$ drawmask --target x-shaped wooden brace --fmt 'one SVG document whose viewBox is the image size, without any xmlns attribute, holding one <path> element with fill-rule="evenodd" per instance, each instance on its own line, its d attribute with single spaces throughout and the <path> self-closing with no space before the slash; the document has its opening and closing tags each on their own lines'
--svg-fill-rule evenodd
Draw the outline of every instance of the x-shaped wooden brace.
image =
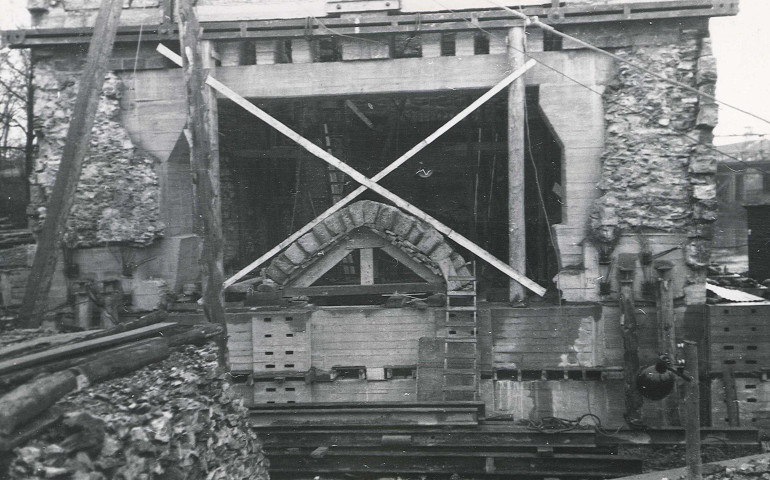
<svg viewBox="0 0 770 480">
<path fill-rule="evenodd" d="M 359 183 L 359 187 L 288 238 L 224 282 L 224 288 L 228 287 L 298 239 L 326 218 L 346 205 L 369 188 L 392 202 L 400 208 L 431 225 L 442 234 L 464 247 L 528 289 L 541 296 L 545 294 L 545 289 L 457 232 L 378 184 L 378 182 L 459 122 L 535 65 L 535 61 L 531 60 L 505 78 L 428 137 L 400 157 L 386 168 L 370 179 L 297 133 L 214 78 L 209 75 L 205 81 L 208 85 L 283 134 L 319 158 L 343 172 Z M 160 43 L 156 50 L 178 65 L 183 66 L 181 57 Z"/>
</svg>

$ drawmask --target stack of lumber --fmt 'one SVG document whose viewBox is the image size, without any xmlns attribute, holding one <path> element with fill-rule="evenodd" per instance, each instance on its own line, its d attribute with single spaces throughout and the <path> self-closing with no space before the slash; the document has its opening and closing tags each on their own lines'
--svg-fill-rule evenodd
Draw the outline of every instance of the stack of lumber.
<svg viewBox="0 0 770 480">
<path fill-rule="evenodd" d="M 166 312 L 154 312 L 137 320 L 109 329 L 76 336 L 58 336 L 47 343 L 41 338 L 0 349 L 0 418 L 0 451 L 11 449 L 29 437 L 29 430 L 40 430 L 39 417 L 60 399 L 69 393 L 108 379 L 120 376 L 168 358 L 170 347 L 186 344 L 201 344 L 220 331 L 220 327 L 212 325 L 182 326 L 172 322 L 163 322 L 167 317 Z M 48 346 L 45 350 L 40 350 L 41 346 Z"/>
</svg>

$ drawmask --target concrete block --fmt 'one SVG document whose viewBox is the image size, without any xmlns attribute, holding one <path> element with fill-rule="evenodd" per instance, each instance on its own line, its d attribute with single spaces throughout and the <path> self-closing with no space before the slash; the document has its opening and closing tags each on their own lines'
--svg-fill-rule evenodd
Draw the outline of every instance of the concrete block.
<svg viewBox="0 0 770 480">
<path fill-rule="evenodd" d="M 292 55 L 292 63 L 313 63 L 313 56 L 311 43 L 305 39 L 291 39 Z"/>
<path fill-rule="evenodd" d="M 431 33 L 429 34 L 423 34 L 420 36 L 422 47 L 422 57 L 425 58 L 441 57 L 441 33 Z"/>
<path fill-rule="evenodd" d="M 408 235 L 414 224 L 414 220 L 398 211 L 396 213 L 396 217 L 393 228 L 393 232 L 398 236 L 406 239 Z"/>
<path fill-rule="evenodd" d="M 416 223 L 414 223 L 406 238 L 407 241 L 416 246 L 420 241 L 426 231 L 424 227 Z"/>
<path fill-rule="evenodd" d="M 304 251 L 295 243 L 288 247 L 284 254 L 289 261 L 295 265 L 300 265 L 309 258 L 308 254 Z"/>
<path fill-rule="evenodd" d="M 444 239 L 442 235 L 435 230 L 431 229 L 425 232 L 420 239 L 419 242 L 415 244 L 419 250 L 423 253 L 427 255 L 431 253 Z"/>
<path fill-rule="evenodd" d="M 333 234 L 323 222 L 322 222 L 317 225 L 311 230 L 315 236 L 319 244 L 323 245 L 327 243 L 333 239 L 335 235 Z"/>
<path fill-rule="evenodd" d="M 364 207 L 362 202 L 355 202 L 347 207 L 347 211 L 352 223 L 356 227 L 364 225 Z"/>
<path fill-rule="evenodd" d="M 338 211 L 323 221 L 328 230 L 336 236 L 341 234 L 346 233 L 345 226 L 341 219 L 342 213 Z"/>
<path fill-rule="evenodd" d="M 458 32 L 455 37 L 455 56 L 469 56 L 474 55 L 475 51 L 475 31 L 467 31 L 465 32 Z"/>
<path fill-rule="evenodd" d="M 376 221 L 376 225 L 378 230 L 383 231 L 388 230 L 392 230 L 393 224 L 396 219 L 397 214 L 397 210 L 394 208 L 386 205 L 382 205 L 379 209 Z"/>
<path fill-rule="evenodd" d="M 320 247 L 319 243 L 312 231 L 307 233 L 298 239 L 296 243 L 304 250 L 310 254 L 315 253 Z"/>
<path fill-rule="evenodd" d="M 168 292 L 168 284 L 163 279 L 150 279 L 148 280 L 136 280 L 133 282 L 132 301 L 132 310 L 141 312 L 152 311 L 160 308 L 165 302 L 166 295 Z"/>
<path fill-rule="evenodd" d="M 254 43 L 255 59 L 257 65 L 267 65 L 276 63 L 276 40 L 256 40 Z"/>
<path fill-rule="evenodd" d="M 360 202 L 363 206 L 364 218 L 364 223 L 368 225 L 375 225 L 380 207 L 381 204 L 367 200 L 363 200 L 365 201 Z"/>
<path fill-rule="evenodd" d="M 275 261 L 267 268 L 266 272 L 267 276 L 276 282 L 282 284 L 289 276 L 280 269 L 275 265 Z"/>
<path fill-rule="evenodd" d="M 340 39 L 342 51 L 342 57 L 343 61 L 382 59 L 389 59 L 391 56 L 390 47 L 390 43 L 387 37 L 367 37 L 366 39 L 350 38 L 345 37 Z"/>
<path fill-rule="evenodd" d="M 450 256 L 453 250 L 448 244 L 442 241 L 431 253 L 429 256 L 435 262 L 439 261 Z"/>
</svg>

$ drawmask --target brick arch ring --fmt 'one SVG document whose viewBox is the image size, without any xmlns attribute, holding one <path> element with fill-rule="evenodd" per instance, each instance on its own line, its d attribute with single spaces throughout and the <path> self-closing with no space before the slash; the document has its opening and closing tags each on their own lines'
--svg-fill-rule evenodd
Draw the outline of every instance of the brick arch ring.
<svg viewBox="0 0 770 480">
<path fill-rule="evenodd" d="M 337 211 L 293 243 L 282 253 L 274 258 L 266 270 L 266 275 L 280 285 L 286 285 L 319 259 L 328 251 L 357 231 L 364 229 L 371 231 L 402 251 L 416 262 L 429 269 L 438 277 L 443 278 L 448 290 L 460 290 L 469 282 L 451 280 L 451 277 L 471 277 L 472 273 L 461 255 L 449 244 L 441 233 L 423 221 L 389 205 L 368 200 L 363 200 L 351 204 Z"/>
</svg>

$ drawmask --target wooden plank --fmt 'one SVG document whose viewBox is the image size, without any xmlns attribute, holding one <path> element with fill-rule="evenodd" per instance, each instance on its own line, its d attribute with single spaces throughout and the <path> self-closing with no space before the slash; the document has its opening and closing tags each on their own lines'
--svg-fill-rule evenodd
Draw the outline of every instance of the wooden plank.
<svg viewBox="0 0 770 480">
<path fill-rule="evenodd" d="M 427 282 L 438 285 L 442 285 L 444 290 L 446 289 L 443 278 L 435 273 L 427 267 L 414 261 L 411 257 L 398 247 L 388 243 L 380 247 L 381 250 L 408 268 Z"/>
<path fill-rule="evenodd" d="M 29 327 L 40 325 L 47 308 L 47 300 L 57 263 L 58 254 L 81 173 L 83 161 L 90 147 L 91 132 L 99 103 L 102 87 L 119 22 L 122 9 L 122 0 L 102 0 L 90 45 L 84 70 L 78 84 L 78 92 L 73 109 L 53 190 L 46 206 L 47 211 L 41 232 L 38 236 L 35 256 L 19 314 L 20 324 Z"/>
<path fill-rule="evenodd" d="M 296 277 L 288 281 L 287 287 L 308 287 L 320 278 L 332 268 L 350 254 L 346 242 L 340 242 L 322 255 L 313 263 L 298 272 Z"/>
<path fill-rule="evenodd" d="M 363 248 L 358 251 L 361 267 L 360 271 L 361 277 L 361 285 L 374 285 L 375 268 L 374 261 L 374 249 L 370 248 Z"/>
<path fill-rule="evenodd" d="M 399 207 L 429 224 L 444 235 L 472 252 L 500 271 L 540 296 L 545 295 L 545 289 L 522 274 L 518 272 L 460 234 L 379 185 L 359 172 L 300 135 L 241 96 L 220 82 L 209 76 L 206 81 L 210 85 L 242 107 L 306 149 L 312 154 L 345 173 L 364 186 L 356 191 L 366 187 L 385 197 Z M 461 112 L 466 116 L 491 97 L 497 92 L 521 76 L 537 62 L 530 60 L 471 105 Z M 409 158 L 429 144 L 462 119 L 459 114 L 433 134 L 402 156 L 403 161 Z M 179 57 L 161 44 L 157 49 L 174 62 L 178 61 Z M 255 268 L 254 262 L 229 279 L 228 282 L 237 280 Z M 398 160 L 384 170 L 396 169 Z M 347 203 L 344 198 L 334 206 Z M 330 209 L 321 215 L 331 215 Z M 226 282 L 225 287 L 230 285 Z"/>
<path fill-rule="evenodd" d="M 165 331 L 178 324 L 166 322 L 137 329 L 110 336 L 58 347 L 41 352 L 0 362 L 0 374 L 25 368 L 60 359 L 64 357 L 79 355 L 93 350 L 105 348 L 109 346 L 128 342 L 133 340 L 150 336 Z"/>
<path fill-rule="evenodd" d="M 284 289 L 284 296 L 328 296 L 396 293 L 432 293 L 444 291 L 445 287 L 440 284 L 418 283 L 395 283 L 393 284 L 348 285 L 313 286 L 307 287 L 288 287 Z"/>
</svg>

